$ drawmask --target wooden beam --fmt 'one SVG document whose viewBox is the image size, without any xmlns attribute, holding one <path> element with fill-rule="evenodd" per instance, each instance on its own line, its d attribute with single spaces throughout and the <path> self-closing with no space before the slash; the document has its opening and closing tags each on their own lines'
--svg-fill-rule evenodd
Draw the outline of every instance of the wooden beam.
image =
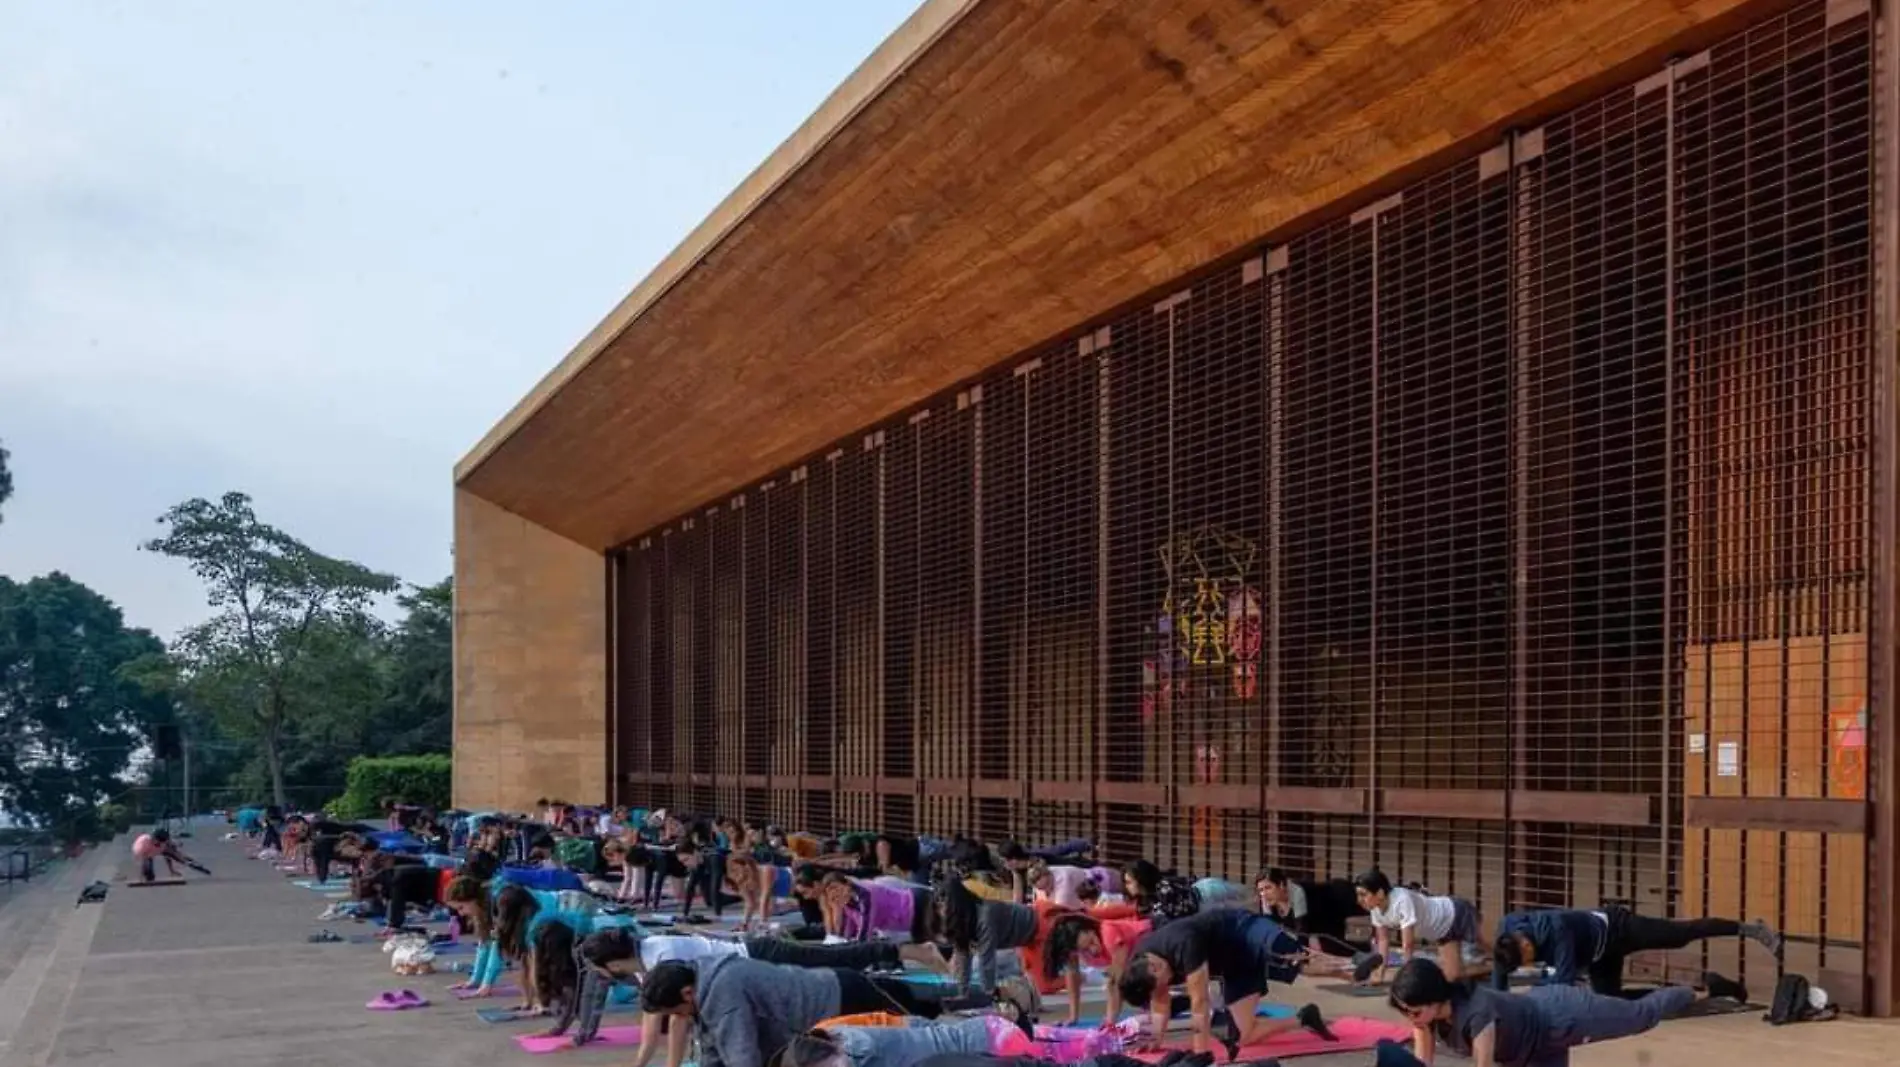
<svg viewBox="0 0 1900 1067">
<path fill-rule="evenodd" d="M 1791 798 L 1694 796 L 1686 798 L 1686 823 L 1697 828 L 1865 834 L 1870 826 L 1870 807 L 1865 801 Z"/>
</svg>

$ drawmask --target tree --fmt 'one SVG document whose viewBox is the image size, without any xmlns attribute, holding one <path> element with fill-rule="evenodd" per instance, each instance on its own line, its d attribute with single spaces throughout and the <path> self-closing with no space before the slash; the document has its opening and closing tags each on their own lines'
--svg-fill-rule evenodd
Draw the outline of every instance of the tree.
<svg viewBox="0 0 1900 1067">
<path fill-rule="evenodd" d="M 170 701 L 139 686 L 128 667 L 163 651 L 163 645 L 148 631 L 125 627 L 121 611 L 106 598 L 58 572 L 22 583 L 0 578 L 0 802 L 40 826 L 53 829 L 71 841 L 109 831 L 98 815 L 100 806 L 116 798 L 127 787 L 122 778 L 134 754 L 161 724 L 171 721 Z"/>
<path fill-rule="evenodd" d="M 182 634 L 172 651 L 170 687 L 215 716 L 229 732 L 258 743 L 275 802 L 286 804 L 285 743 L 316 709 L 335 703 L 327 693 L 343 635 L 374 630 L 369 605 L 398 586 L 396 579 L 353 562 L 323 555 L 283 531 L 258 519 L 248 495 L 232 492 L 214 503 L 200 498 L 175 506 L 158 519 L 165 534 L 144 544 L 144 549 L 186 562 L 204 583 L 214 617 Z"/>
<path fill-rule="evenodd" d="M 414 586 L 397 600 L 407 613 L 388 639 L 385 689 L 377 713 L 369 725 L 366 750 L 384 756 L 419 755 L 446 751 L 452 728 L 453 663 L 452 658 L 452 578 L 427 586 Z"/>
<path fill-rule="evenodd" d="M 9 471 L 7 463 L 10 453 L 0 444 L 0 504 L 4 504 L 10 497 L 13 491 L 12 477 Z"/>
</svg>

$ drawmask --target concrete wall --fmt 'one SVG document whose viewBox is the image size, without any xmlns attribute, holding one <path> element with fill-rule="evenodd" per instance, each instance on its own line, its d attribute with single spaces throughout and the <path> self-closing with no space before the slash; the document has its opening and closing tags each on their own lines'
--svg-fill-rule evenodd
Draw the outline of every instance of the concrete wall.
<svg viewBox="0 0 1900 1067">
<path fill-rule="evenodd" d="M 454 714 L 454 802 L 460 807 L 526 810 L 541 796 L 582 803 L 606 800 L 607 696 L 604 564 L 601 555 L 463 491 L 455 491 Z"/>
</svg>

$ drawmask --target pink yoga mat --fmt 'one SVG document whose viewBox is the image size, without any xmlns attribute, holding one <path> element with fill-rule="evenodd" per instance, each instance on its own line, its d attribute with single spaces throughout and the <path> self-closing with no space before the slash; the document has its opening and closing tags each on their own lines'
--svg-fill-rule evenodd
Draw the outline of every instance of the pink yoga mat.
<svg viewBox="0 0 1900 1067">
<path fill-rule="evenodd" d="M 1242 1046 L 1237 1059 L 1241 1061 L 1370 1050 L 1382 1039 L 1402 1041 L 1410 1038 L 1413 1030 L 1407 1025 L 1353 1017 L 1328 1020 L 1329 1027 L 1340 1040 L 1336 1042 L 1328 1042 L 1307 1030 L 1302 1029 L 1280 1035 L 1268 1041 Z M 1136 1054 L 1138 1058 L 1151 1062 L 1161 1059 L 1166 1049 Z M 1224 1059 L 1224 1051 L 1217 1049 L 1217 1058 Z"/>
<path fill-rule="evenodd" d="M 607 1026 L 599 1029 L 594 1040 L 582 1047 L 591 1049 L 597 1047 L 636 1047 L 640 1040 L 641 1028 L 636 1026 Z M 539 1035 L 517 1035 L 514 1039 L 516 1044 L 527 1053 L 539 1055 L 575 1049 L 570 1035 L 551 1037 Z"/>
</svg>

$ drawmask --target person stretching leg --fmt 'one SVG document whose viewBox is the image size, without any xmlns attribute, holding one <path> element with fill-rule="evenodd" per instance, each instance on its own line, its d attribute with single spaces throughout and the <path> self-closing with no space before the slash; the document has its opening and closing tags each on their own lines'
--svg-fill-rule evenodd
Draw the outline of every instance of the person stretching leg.
<svg viewBox="0 0 1900 1067">
<path fill-rule="evenodd" d="M 1515 995 L 1452 980 L 1429 958 L 1406 962 L 1391 985 L 1390 1001 L 1415 1029 L 1411 1056 L 1395 1044 L 1379 1048 L 1378 1067 L 1431 1067 L 1439 1044 L 1473 1060 L 1476 1067 L 1568 1067 L 1572 1047 L 1640 1034 L 1683 1012 L 1699 998 L 1695 991 L 1683 986 L 1665 987 L 1636 1000 L 1600 995 L 1572 986 L 1543 986 Z M 1704 979 L 1710 995 L 1746 1001 L 1746 988 L 1719 975 L 1707 974 Z"/>
<path fill-rule="evenodd" d="M 1625 907 L 1609 906 L 1599 910 L 1544 909 L 1507 914 L 1501 921 L 1493 950 L 1492 987 L 1508 989 L 1509 974 L 1525 964 L 1540 962 L 1551 968 L 1547 984 L 1572 985 L 1577 981 L 1579 968 L 1587 968 L 1593 992 L 1612 996 L 1621 993 L 1625 959 L 1640 951 L 1681 949 L 1698 940 L 1734 936 L 1748 937 L 1779 956 L 1782 938 L 1765 925 L 1718 918 L 1670 920 L 1637 915 Z"/>
</svg>

